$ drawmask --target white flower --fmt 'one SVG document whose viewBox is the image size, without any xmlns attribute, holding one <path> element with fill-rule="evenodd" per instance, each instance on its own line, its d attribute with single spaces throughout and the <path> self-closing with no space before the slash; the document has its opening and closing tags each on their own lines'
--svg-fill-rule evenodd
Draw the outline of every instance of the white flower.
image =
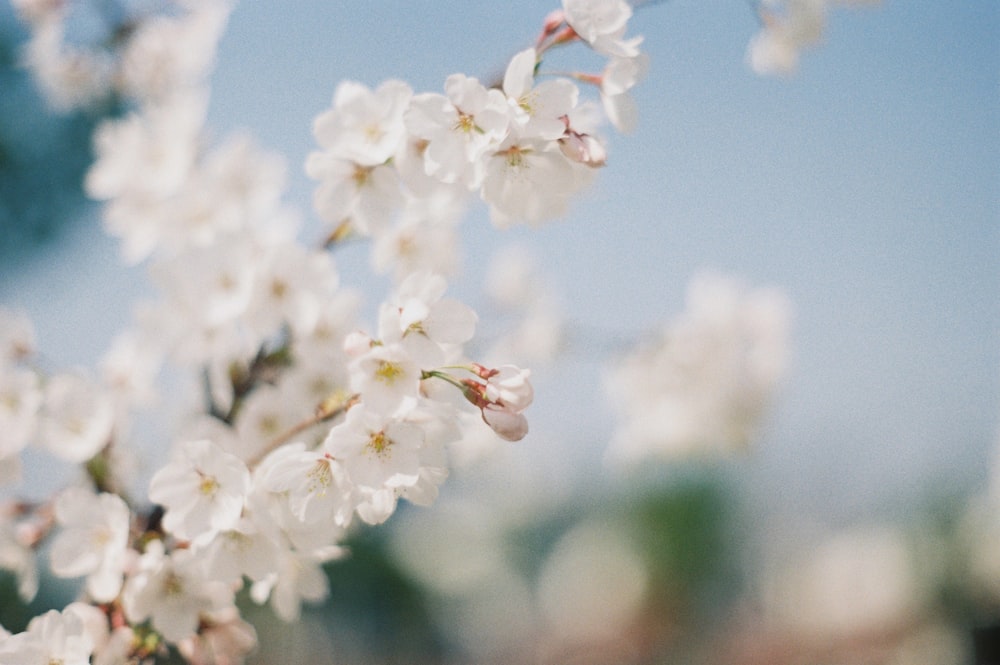
<svg viewBox="0 0 1000 665">
<path fill-rule="evenodd" d="M 253 583 L 250 593 L 251 597 L 257 604 L 262 604 L 270 598 L 271 604 L 276 614 L 286 622 L 294 622 L 300 615 L 302 601 L 317 603 L 323 601 L 329 593 L 328 580 L 321 566 L 322 560 L 292 552 L 285 552 L 277 571 L 266 579 Z"/>
<path fill-rule="evenodd" d="M 192 550 L 178 550 L 166 556 L 161 540 L 150 542 L 140 560 L 137 572 L 128 579 L 122 594 L 123 607 L 127 618 L 133 623 L 140 623 L 149 619 L 156 630 L 169 642 L 176 643 L 194 634 L 198 628 L 201 614 L 221 610 L 232 605 L 233 593 L 227 584 L 207 578 L 204 573 L 202 562 Z"/>
<path fill-rule="evenodd" d="M 326 300 L 335 293 L 338 283 L 338 276 L 331 257 L 327 252 L 310 251 L 297 244 L 289 242 L 269 246 L 261 260 L 246 318 L 249 325 L 263 336 L 273 335 L 284 324 L 288 324 L 294 333 L 299 334 L 310 331 L 316 324 Z"/>
<path fill-rule="evenodd" d="M 117 335 L 100 363 L 103 382 L 114 396 L 123 404 L 129 406 L 149 406 L 155 399 L 155 379 L 162 365 L 162 356 L 149 340 L 134 332 L 128 331 Z"/>
<path fill-rule="evenodd" d="M 546 81 L 534 86 L 534 71 L 537 60 L 536 51 L 532 48 L 521 52 L 514 56 L 507 68 L 503 83 L 503 91 L 507 96 L 515 113 L 515 120 L 519 126 L 519 135 L 523 138 L 535 138 L 545 140 L 554 140 L 559 138 L 565 133 L 566 125 L 563 119 L 576 105 L 579 93 L 577 86 L 567 79 L 562 78 Z"/>
<path fill-rule="evenodd" d="M 43 415 L 39 424 L 39 443 L 58 457 L 71 462 L 83 462 L 90 459 L 109 443 L 114 423 L 114 408 L 109 397 L 84 378 L 69 374 L 62 374 L 51 378 L 45 388 Z"/>
<path fill-rule="evenodd" d="M 311 415 L 315 408 L 329 393 L 317 399 L 296 403 L 294 393 L 285 389 L 286 377 L 281 388 L 266 384 L 256 388 L 247 396 L 238 413 L 236 423 L 236 443 L 238 447 L 230 452 L 245 460 L 250 460 L 262 451 L 269 442 Z"/>
<path fill-rule="evenodd" d="M 581 183 L 571 163 L 555 143 L 522 138 L 513 130 L 508 137 L 487 160 L 480 193 L 483 200 L 490 205 L 491 221 L 498 227 L 505 228 L 517 222 L 536 224 L 565 214 L 571 196 L 578 191 Z"/>
<path fill-rule="evenodd" d="M 170 104 L 141 114 L 134 113 L 122 119 L 102 123 L 95 132 L 94 142 L 97 159 L 85 177 L 85 191 L 93 198 L 105 200 L 125 196 L 160 200 L 178 191 L 193 169 L 198 149 L 198 138 L 203 127 L 206 101 L 198 96 L 183 96 L 172 99 Z"/>
<path fill-rule="evenodd" d="M 194 88 L 203 82 L 214 59 L 216 46 L 228 17 L 229 10 L 225 2 L 205 2 L 179 16 L 156 15 L 141 22 L 128 41 L 122 56 L 121 77 L 125 92 L 143 101 L 158 102 L 184 90 Z"/>
<path fill-rule="evenodd" d="M 631 6 L 624 0 L 563 0 L 564 13 L 567 22 L 573 30 L 597 52 L 610 56 L 623 56 L 628 57 L 637 55 L 641 37 L 624 40 L 624 34 L 632 14 Z"/>
<path fill-rule="evenodd" d="M 365 353 L 350 363 L 350 383 L 352 391 L 361 394 L 362 401 L 370 408 L 385 413 L 392 413 L 406 403 L 411 403 L 418 396 L 421 377 L 420 369 L 401 343 L 371 346 Z"/>
<path fill-rule="evenodd" d="M 327 222 L 333 225 L 349 222 L 353 230 L 363 235 L 376 235 L 386 228 L 392 216 L 403 202 L 398 175 L 393 167 L 385 165 L 366 165 L 342 159 L 331 153 L 314 152 L 309 155 L 306 164 L 306 171 L 310 178 L 321 181 L 313 196 L 314 209 Z"/>
<path fill-rule="evenodd" d="M 508 129 L 508 108 L 504 94 L 498 90 L 487 90 L 477 79 L 454 73 L 445 82 L 446 96 L 428 93 L 414 96 L 404 118 L 408 131 L 427 142 L 423 152 L 425 172 L 447 183 L 459 182 L 471 189 L 477 188 L 481 177 L 481 158 L 488 149 L 503 139 Z"/>
<path fill-rule="evenodd" d="M 359 83 L 351 81 L 340 82 L 334 94 L 332 108 L 318 116 L 313 122 L 313 132 L 320 145 L 328 152 L 341 159 L 368 166 L 382 164 L 395 155 L 406 137 L 406 132 L 402 117 L 413 94 L 410 87 L 402 81 L 391 80 L 383 83 L 374 91 Z"/>
<path fill-rule="evenodd" d="M 223 451 L 220 447 L 208 440 L 198 440 L 182 444 L 174 461 L 158 471 L 150 481 L 149 499 L 165 507 L 163 527 L 181 539 L 191 540 L 201 537 L 209 538 L 222 531 L 234 528 L 238 523 L 250 485 L 250 475 L 244 463 L 237 457 Z"/>
<path fill-rule="evenodd" d="M 243 518 L 235 528 L 222 532 L 216 536 L 200 555 L 204 557 L 207 574 L 214 579 L 239 583 L 244 575 L 255 581 L 263 580 L 277 569 L 281 554 L 281 549 L 271 537 L 257 526 L 253 519 Z"/>
<path fill-rule="evenodd" d="M 25 632 L 14 635 L 0 642 L 0 663 L 14 665 L 90 665 L 90 658 L 93 648 L 92 640 L 85 630 L 84 622 L 77 613 L 68 609 L 62 612 L 51 610 L 32 619 Z"/>
<path fill-rule="evenodd" d="M 111 602 L 121 590 L 129 534 L 130 512 L 124 501 L 116 495 L 105 493 L 98 495 L 81 488 L 71 488 L 60 494 L 55 505 L 55 519 L 62 527 L 52 543 L 51 566 L 54 573 L 62 577 L 87 576 L 86 588 L 92 599 L 98 602 Z"/>
<path fill-rule="evenodd" d="M 213 327 L 226 323 L 242 315 L 250 304 L 256 275 L 253 248 L 233 237 L 232 241 L 188 251 L 171 260 L 156 264 L 150 271 L 153 278 L 164 291 L 172 314 L 186 327 L 196 329 L 200 326 Z"/>
<path fill-rule="evenodd" d="M 283 446 L 268 456 L 255 473 L 255 489 L 264 491 L 280 499 L 281 503 L 298 522 L 308 525 L 314 531 L 327 531 L 331 538 L 321 537 L 320 542 L 328 542 L 335 535 L 335 527 L 343 527 L 350 523 L 353 506 L 350 484 L 341 463 L 322 451 L 309 451 L 302 442 Z M 266 509 L 255 505 L 254 512 L 259 518 L 265 514 Z M 277 526 L 282 527 L 280 509 L 276 516 Z M 254 492 L 255 501 L 268 498 Z"/>
<path fill-rule="evenodd" d="M 423 441 L 423 434 L 420 428 L 407 422 L 389 418 L 360 404 L 349 410 L 345 422 L 332 428 L 323 445 L 328 454 L 341 461 L 349 479 L 358 494 L 358 514 L 368 523 L 380 523 L 389 517 L 396 507 L 396 489 L 417 484 L 421 464 L 420 451 Z"/>
<path fill-rule="evenodd" d="M 179 651 L 189 663 L 200 665 L 237 665 L 257 647 L 257 635 L 253 626 L 240 618 L 238 609 L 231 607 L 207 616 L 198 634 L 182 641 L 177 646 Z"/>
<path fill-rule="evenodd" d="M 379 321 L 379 337 L 383 343 L 402 343 L 412 359 L 422 367 L 436 367 L 444 362 L 450 350 L 468 341 L 473 337 L 477 320 L 477 316 L 473 310 L 455 299 L 443 297 L 448 285 L 444 278 L 426 271 L 420 271 L 410 275 L 401 283 L 392 301 L 381 306 Z"/>
</svg>

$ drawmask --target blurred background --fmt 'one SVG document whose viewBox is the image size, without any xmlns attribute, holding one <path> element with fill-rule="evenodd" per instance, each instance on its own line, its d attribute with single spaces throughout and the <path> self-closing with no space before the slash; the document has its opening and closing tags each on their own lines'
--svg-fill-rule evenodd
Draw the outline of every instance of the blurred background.
<svg viewBox="0 0 1000 665">
<path fill-rule="evenodd" d="M 746 44 L 760 27 L 752 6 L 736 0 L 677 1 L 643 4 L 629 25 L 652 62 L 646 79 L 634 90 L 640 122 L 631 136 L 609 135 L 609 163 L 567 219 L 536 229 L 495 230 L 477 206 L 463 227 L 465 273 L 456 294 L 480 310 L 485 269 L 495 251 L 512 244 L 529 248 L 565 322 L 560 354 L 533 369 L 536 391 L 529 438 L 454 473 L 434 508 L 402 510 L 386 527 L 354 534 L 351 558 L 330 566 L 331 600 L 288 627 L 247 603 L 263 644 L 255 662 L 408 663 L 969 663 L 973 639 L 1000 618 L 1000 525 L 995 460 L 1000 409 L 1000 8 L 994 1 L 885 3 L 832 10 L 821 46 L 804 54 L 795 77 L 756 76 L 745 63 Z M 314 145 L 310 125 L 344 78 L 372 85 L 397 77 L 419 91 L 437 91 L 454 71 L 492 80 L 515 52 L 530 45 L 550 5 L 533 1 L 296 2 L 238 4 L 219 49 L 208 126 L 219 137 L 243 128 L 288 159 L 292 201 L 303 211 L 306 237 L 319 234 L 302 165 Z M 16 58 L 27 34 L 5 1 L 0 13 L 0 304 L 31 315 L 47 362 L 57 367 L 94 364 L 115 332 L 131 323 L 133 301 L 150 290 L 141 270 L 125 270 L 78 183 L 91 158 L 89 131 L 115 108 L 60 114 L 50 111 Z M 754 444 L 746 452 L 720 460 L 665 460 L 630 470 L 608 467 L 603 456 L 616 424 L 601 380 L 617 353 L 679 315 L 690 278 L 705 268 L 784 291 L 793 306 L 791 365 Z M 380 299 L 388 282 L 371 276 L 365 249 L 349 247 L 336 257 L 343 280 Z M 50 464 L 29 466 L 27 492 L 45 493 L 62 482 Z M 10 606 L 0 623 L 15 629 L 21 609 Z"/>
</svg>

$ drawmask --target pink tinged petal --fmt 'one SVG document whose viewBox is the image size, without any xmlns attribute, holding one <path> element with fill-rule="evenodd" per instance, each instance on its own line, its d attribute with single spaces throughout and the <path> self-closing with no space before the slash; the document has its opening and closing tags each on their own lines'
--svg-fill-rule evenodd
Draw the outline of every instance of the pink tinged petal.
<svg viewBox="0 0 1000 665">
<path fill-rule="evenodd" d="M 524 438 L 528 432 L 528 423 L 523 414 L 490 405 L 484 408 L 482 412 L 483 420 L 502 438 L 508 441 L 518 441 Z"/>
</svg>

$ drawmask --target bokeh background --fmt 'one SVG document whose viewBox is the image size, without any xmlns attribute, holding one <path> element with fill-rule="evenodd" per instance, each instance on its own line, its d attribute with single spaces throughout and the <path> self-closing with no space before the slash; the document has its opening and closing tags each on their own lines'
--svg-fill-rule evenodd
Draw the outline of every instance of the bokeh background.
<svg viewBox="0 0 1000 665">
<path fill-rule="evenodd" d="M 272 653 L 304 662 L 780 662 L 802 637 L 774 618 L 775 645 L 738 642 L 785 603 L 808 615 L 806 591 L 800 598 L 771 577 L 789 562 L 821 560 L 809 577 L 823 577 L 823 555 L 812 557 L 817 543 L 834 542 L 844 551 L 886 552 L 887 569 L 898 571 L 896 530 L 902 532 L 919 591 L 906 599 L 907 621 L 942 627 L 935 643 L 967 646 L 973 627 L 991 624 L 994 601 L 972 598 L 949 565 L 971 497 L 987 492 L 1000 422 L 1000 6 L 991 0 L 958 3 L 890 1 L 832 12 L 822 45 L 804 54 L 795 77 L 762 78 L 748 69 L 744 54 L 749 38 L 760 28 L 752 7 L 738 0 L 664 1 L 637 9 L 629 33 L 645 35 L 648 78 L 634 90 L 639 110 L 639 127 L 629 136 L 610 135 L 608 166 L 566 219 L 540 228 L 497 231 L 476 207 L 463 229 L 465 282 L 455 288 L 475 306 L 489 256 L 510 243 L 527 246 L 557 294 L 568 325 L 564 352 L 536 371 L 531 435 L 486 467 L 459 472 L 431 511 L 411 509 L 393 518 L 385 532 L 358 534 L 353 558 L 332 568 L 333 592 L 327 607 L 291 628 L 264 622 L 260 635 L 277 651 L 262 652 L 260 662 L 276 662 Z M 436 0 L 240 3 L 219 48 L 208 125 L 218 135 L 246 128 L 265 146 L 285 154 L 291 175 L 291 195 L 306 219 L 305 233 L 316 232 L 310 182 L 301 171 L 313 143 L 311 120 L 328 106 L 337 81 L 354 79 L 371 86 L 400 77 L 418 91 L 438 91 L 454 71 L 491 79 L 501 72 L 509 56 L 530 44 L 551 5 L 515 0 L 503 4 Z M 754 285 L 781 287 L 794 306 L 792 366 L 752 450 L 727 461 L 650 464 L 639 473 L 610 469 L 602 462 L 615 423 L 600 379 L 614 353 L 678 315 L 688 281 L 700 269 L 735 275 Z M 15 66 L 18 44 L 26 37 L 6 2 L 0 4 L 0 305 L 27 310 L 39 331 L 41 350 L 55 367 L 94 364 L 111 337 L 131 320 L 133 300 L 148 291 L 142 272 L 118 266 L 117 247 L 101 233 L 97 207 L 82 198 L 77 183 L 89 159 L 87 134 L 97 115 L 48 112 L 29 78 Z M 558 645 L 560 592 L 585 608 L 588 597 L 602 598 L 606 609 L 623 596 L 624 617 L 611 635 L 592 639 L 603 651 Z M 336 258 L 345 282 L 367 289 L 375 301 L 387 286 L 371 275 L 364 250 L 349 248 Z M 597 553 L 576 569 L 599 571 L 579 578 L 618 581 L 609 588 L 562 581 L 552 562 L 580 549 Z M 845 576 L 868 598 L 873 588 L 892 587 L 859 563 Z M 44 492 L 61 482 L 49 465 L 29 466 L 28 492 Z M 887 646 L 878 658 L 820 651 L 826 662 L 906 662 Z M 443 562 L 460 580 L 435 577 L 405 553 Z M 432 534 L 440 549 L 421 550 L 420 534 Z"/>
</svg>

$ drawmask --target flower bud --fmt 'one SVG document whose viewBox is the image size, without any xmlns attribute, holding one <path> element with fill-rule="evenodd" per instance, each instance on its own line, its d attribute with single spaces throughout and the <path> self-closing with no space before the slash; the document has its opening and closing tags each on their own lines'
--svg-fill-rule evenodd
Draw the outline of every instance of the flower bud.
<svg viewBox="0 0 1000 665">
<path fill-rule="evenodd" d="M 483 420 L 502 438 L 508 441 L 520 441 L 528 432 L 528 422 L 522 413 L 512 411 L 500 405 L 491 405 L 484 407 L 482 413 Z"/>
</svg>

